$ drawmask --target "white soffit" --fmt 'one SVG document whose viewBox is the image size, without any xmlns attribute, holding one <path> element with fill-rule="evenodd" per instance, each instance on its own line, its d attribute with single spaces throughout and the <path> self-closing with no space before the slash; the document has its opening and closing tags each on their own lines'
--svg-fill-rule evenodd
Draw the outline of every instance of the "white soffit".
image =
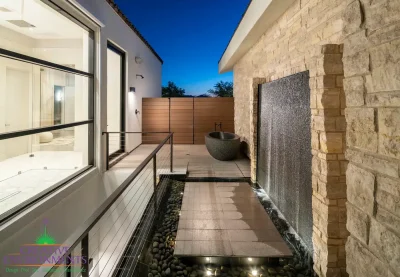
<svg viewBox="0 0 400 277">
<path fill-rule="evenodd" d="M 62 0 L 65 1 L 73 6 L 84 14 L 92 21 L 97 25 L 102 28 L 106 26 L 90 12 L 79 3 L 75 0 Z M 56 0 L 58 1 L 60 0 Z"/>
<path fill-rule="evenodd" d="M 237 28 L 219 63 L 219 73 L 224 73 L 232 70 L 236 62 L 244 56 L 266 31 L 296 0 L 252 0 L 238 27 Z"/>
</svg>

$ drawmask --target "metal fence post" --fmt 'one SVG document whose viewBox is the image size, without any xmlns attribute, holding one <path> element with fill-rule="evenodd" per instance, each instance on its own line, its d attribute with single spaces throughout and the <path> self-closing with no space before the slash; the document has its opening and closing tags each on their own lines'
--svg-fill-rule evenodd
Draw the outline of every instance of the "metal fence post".
<svg viewBox="0 0 400 277">
<path fill-rule="evenodd" d="M 108 172 L 109 168 L 109 133 L 106 132 L 105 135 L 106 133 L 106 169 Z"/>
<path fill-rule="evenodd" d="M 170 153 L 171 151 L 170 156 L 170 171 L 172 174 L 173 170 L 173 134 L 172 132 L 170 139 Z"/>
<path fill-rule="evenodd" d="M 82 239 L 81 244 L 82 244 L 81 253 L 82 258 L 86 258 L 86 262 L 83 262 L 82 260 L 81 271 L 82 271 L 81 274 L 82 277 L 89 277 L 89 234 L 85 234 L 87 235 Z"/>
<path fill-rule="evenodd" d="M 65 277 L 70 277 L 72 276 L 71 271 L 72 273 L 71 262 L 72 256 L 70 253 L 68 256 L 67 254 L 65 265 L 66 263 L 66 266 Z"/>
<path fill-rule="evenodd" d="M 157 155 L 155 154 L 153 158 L 153 177 L 154 197 L 154 203 L 155 213 L 157 212 L 158 206 L 157 201 L 158 203 L 157 190 L 157 163 L 156 158 L 157 160 Z"/>
</svg>

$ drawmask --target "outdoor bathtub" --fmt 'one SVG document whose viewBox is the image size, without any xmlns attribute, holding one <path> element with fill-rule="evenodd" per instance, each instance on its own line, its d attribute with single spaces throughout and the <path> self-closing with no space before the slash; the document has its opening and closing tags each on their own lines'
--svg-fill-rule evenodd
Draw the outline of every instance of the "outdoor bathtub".
<svg viewBox="0 0 400 277">
<path fill-rule="evenodd" d="M 235 159 L 238 155 L 240 147 L 240 137 L 235 134 L 231 133 L 223 132 L 210 132 L 205 137 L 205 141 L 206 147 L 211 156 L 216 159 L 222 161 L 226 161 Z"/>
</svg>

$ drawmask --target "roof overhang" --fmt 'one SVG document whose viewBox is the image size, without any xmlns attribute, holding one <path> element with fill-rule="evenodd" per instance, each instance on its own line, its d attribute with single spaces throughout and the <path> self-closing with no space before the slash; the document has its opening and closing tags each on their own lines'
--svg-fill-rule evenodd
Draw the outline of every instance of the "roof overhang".
<svg viewBox="0 0 400 277">
<path fill-rule="evenodd" d="M 296 0 L 252 0 L 248 7 L 230 41 L 222 57 L 219 62 L 219 73 L 224 73 L 232 70 L 234 65 L 239 61 L 271 26 Z"/>
</svg>

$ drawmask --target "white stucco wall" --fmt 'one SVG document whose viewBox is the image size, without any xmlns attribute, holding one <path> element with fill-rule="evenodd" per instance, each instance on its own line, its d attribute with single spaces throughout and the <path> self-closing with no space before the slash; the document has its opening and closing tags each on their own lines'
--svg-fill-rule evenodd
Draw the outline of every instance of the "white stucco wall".
<svg viewBox="0 0 400 277">
<path fill-rule="evenodd" d="M 126 131 L 141 131 L 141 119 L 142 113 L 135 115 L 135 109 L 141 110 L 143 97 L 161 97 L 161 72 L 162 64 L 152 52 L 121 18 L 105 0 L 96 1 L 94 0 L 78 0 L 76 1 L 89 11 L 105 25 L 101 32 L 101 45 L 103 46 L 100 54 L 102 67 L 105 68 L 107 64 L 107 41 L 110 41 L 121 49 L 126 52 L 126 61 L 127 65 L 126 72 L 126 117 Z M 132 149 L 141 143 L 141 136 L 131 135 L 128 139 L 128 149 Z M 102 100 L 106 97 L 106 85 L 107 73 L 104 69 L 101 73 L 102 87 L 101 93 Z M 136 56 L 143 58 L 143 63 L 139 65 L 135 61 Z M 128 93 L 130 87 L 136 87 L 136 93 Z M 136 74 L 144 75 L 144 79 L 136 79 Z M 105 108 L 104 103 L 107 102 L 103 101 L 102 107 L 103 111 Z M 102 120 L 104 121 L 105 114 L 102 114 Z"/>
<path fill-rule="evenodd" d="M 101 68 L 96 75 L 95 93 L 96 103 L 95 112 L 96 116 L 95 131 L 96 144 L 95 153 L 97 166 L 93 169 L 36 204 L 6 223 L 0 226 L 0 256 L 2 257 L 10 253 L 18 252 L 22 244 L 31 243 L 42 233 L 44 219 L 48 222 L 48 230 L 58 243 L 62 243 L 80 226 L 87 220 L 90 216 L 121 183 L 128 174 L 122 175 L 105 176 L 102 172 L 105 162 L 104 156 L 105 146 L 101 132 L 106 130 L 107 114 L 107 40 L 111 41 L 126 52 L 126 131 L 141 131 L 141 114 L 135 115 L 135 109 L 141 111 L 142 97 L 161 97 L 161 78 L 162 64 L 154 54 L 108 4 L 105 0 L 78 0 L 77 2 L 81 5 L 105 25 L 98 34 L 99 39 L 96 44 L 97 64 Z M 103 228 L 113 227 L 113 231 L 106 236 L 111 237 L 120 235 L 118 243 L 108 253 L 118 253 L 126 243 L 136 226 L 151 195 L 152 187 L 145 185 L 135 185 L 130 191 L 122 195 L 115 211 L 122 210 L 129 211 L 124 221 L 117 221 L 114 212 L 109 221 L 102 222 Z M 127 148 L 132 149 L 141 143 L 141 136 L 137 135 L 129 137 Z M 141 193 L 143 199 L 131 201 L 139 189 L 143 190 L 148 193 Z M 113 269 L 104 263 L 104 270 L 102 275 L 107 275 Z M 4 265 L 0 263 L 0 276 L 6 276 Z M 143 60 L 142 64 L 136 64 L 134 56 L 140 56 Z M 95 259 L 101 256 L 101 252 L 93 253 L 93 246 L 90 251 Z M 32 274 L 18 272 L 12 276 L 28 276 Z M 91 240 L 90 245 L 98 244 L 95 235 Z M 129 93 L 129 87 L 136 87 L 136 93 Z M 144 79 L 136 79 L 136 74 L 144 75 Z M 101 270 L 97 270 L 95 275 L 99 274 Z M 104 250 L 104 244 L 99 248 Z M 145 183 L 152 184 L 151 180 Z M 103 237 L 102 241 L 108 239 Z"/>
</svg>

